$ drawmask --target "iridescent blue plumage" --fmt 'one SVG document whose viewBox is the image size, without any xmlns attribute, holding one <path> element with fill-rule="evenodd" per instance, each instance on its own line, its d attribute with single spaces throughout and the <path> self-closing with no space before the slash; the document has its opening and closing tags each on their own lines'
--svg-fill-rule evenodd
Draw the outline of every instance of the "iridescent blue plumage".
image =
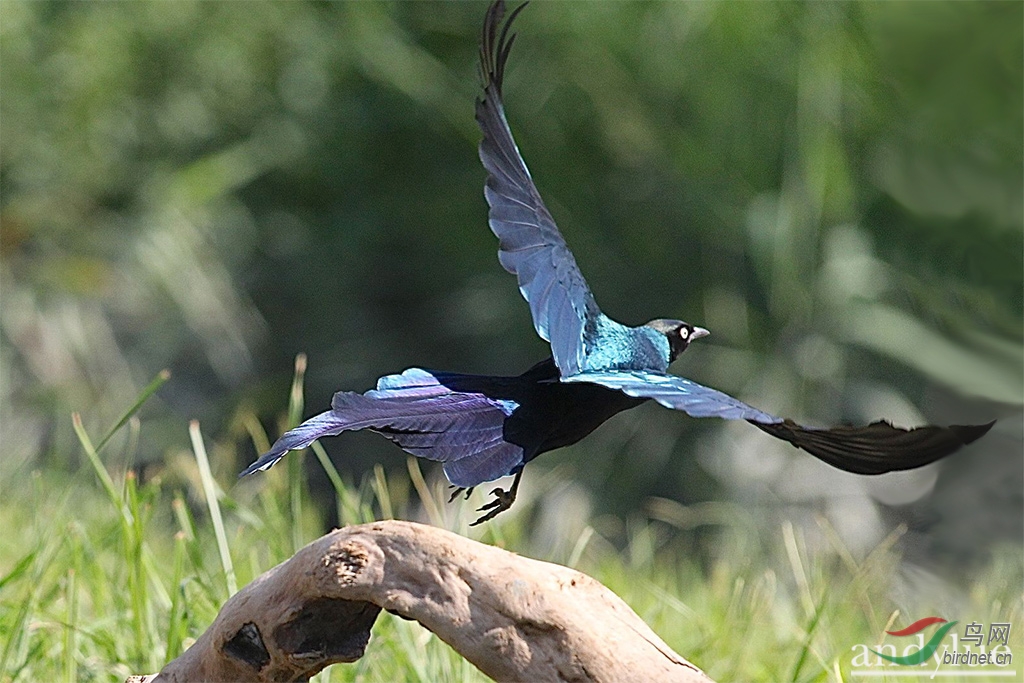
<svg viewBox="0 0 1024 683">
<path fill-rule="evenodd" d="M 514 40 L 508 29 L 523 5 L 516 9 L 499 33 L 504 5 L 495 2 L 488 12 L 481 44 L 481 68 L 485 95 L 477 101 L 476 116 L 483 134 L 479 149 L 480 158 L 488 174 L 485 189 L 490 228 L 499 239 L 499 261 L 504 268 L 517 276 L 520 291 L 528 303 L 537 333 L 551 344 L 552 356 L 564 379 L 582 372 L 618 369 L 667 371 L 670 360 L 669 346 L 665 339 L 645 326 L 629 327 L 616 322 L 601 312 L 573 256 L 544 203 L 514 140 L 506 118 L 501 93 L 505 64 Z"/>
<path fill-rule="evenodd" d="M 304 448 L 318 438 L 361 428 L 381 433 L 415 456 L 444 463 L 445 474 L 454 485 L 467 488 L 511 474 L 517 475 L 509 491 L 493 490 L 494 500 L 480 508 L 488 511 L 477 523 L 491 519 L 513 503 L 524 464 L 541 453 L 575 443 L 617 413 L 649 400 L 699 418 L 712 417 L 747 421 L 838 468 L 862 474 L 874 474 L 922 466 L 951 453 L 983 435 L 992 425 L 900 429 L 881 421 L 862 427 L 810 428 L 770 415 L 719 391 L 667 373 L 669 364 L 707 331 L 679 320 L 659 319 L 631 328 L 603 315 L 535 185 L 508 127 L 501 95 L 504 70 L 514 39 L 508 28 L 524 4 L 502 25 L 505 4 L 498 0 L 487 11 L 481 43 L 480 65 L 484 91 L 475 111 L 483 136 L 478 153 L 488 174 L 485 191 L 491 229 L 498 238 L 500 264 L 517 277 L 520 291 L 528 303 L 537 333 L 551 344 L 552 357 L 516 377 L 474 376 L 414 369 L 381 378 L 375 389 L 363 393 L 337 392 L 330 409 L 286 433 L 241 475 L 269 468 L 289 451 Z"/>
<path fill-rule="evenodd" d="M 780 423 L 782 419 L 763 412 L 719 391 L 678 376 L 648 371 L 611 372 L 589 372 L 563 379 L 562 382 L 577 382 L 595 384 L 620 391 L 634 398 L 654 400 L 665 407 L 682 411 L 693 417 L 701 418 L 712 417 L 734 420 L 745 420 L 767 424 Z"/>
<path fill-rule="evenodd" d="M 536 332 L 551 344 L 553 359 L 564 377 L 582 370 L 585 359 L 584 336 L 588 324 L 601 313 L 571 253 L 537 191 L 508 126 L 501 98 L 501 89 L 504 66 L 512 41 L 504 30 L 498 37 L 502 7 L 494 4 L 488 12 L 481 47 L 481 67 L 484 80 L 484 97 L 477 101 L 477 119 L 484 134 L 479 150 L 480 159 L 489 173 L 485 188 L 485 196 L 490 208 L 489 225 L 499 240 L 499 261 L 504 268 L 517 276 L 520 291 L 529 304 Z"/>
<path fill-rule="evenodd" d="M 666 372 L 673 357 L 671 346 L 665 334 L 654 329 L 648 325 L 636 327 L 629 327 L 616 322 L 602 314 L 597 317 L 592 331 L 585 335 L 585 354 L 580 373 L 620 370 L 649 370 L 659 372 Z M 576 375 L 563 375 L 564 380 Z"/>
</svg>

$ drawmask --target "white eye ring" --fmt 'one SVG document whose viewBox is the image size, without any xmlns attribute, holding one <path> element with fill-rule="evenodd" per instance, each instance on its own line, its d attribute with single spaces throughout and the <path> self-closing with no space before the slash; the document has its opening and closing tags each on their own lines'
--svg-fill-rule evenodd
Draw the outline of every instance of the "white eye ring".
<svg viewBox="0 0 1024 683">
<path fill-rule="evenodd" d="M 687 339 L 689 335 L 689 331 L 687 328 L 683 327 L 679 329 L 679 334 L 683 340 Z"/>
</svg>

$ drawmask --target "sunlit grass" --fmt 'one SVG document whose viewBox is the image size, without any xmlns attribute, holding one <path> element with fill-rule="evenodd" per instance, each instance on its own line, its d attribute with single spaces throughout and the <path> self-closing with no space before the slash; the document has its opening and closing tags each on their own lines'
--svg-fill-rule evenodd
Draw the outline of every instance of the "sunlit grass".
<svg viewBox="0 0 1024 683">
<path fill-rule="evenodd" d="M 230 594 L 323 533 L 323 523 L 303 486 L 302 467 L 325 467 L 333 488 L 337 515 L 347 525 L 389 516 L 420 519 L 529 555 L 538 556 L 528 521 L 538 516 L 537 499 L 524 498 L 513 511 L 481 529 L 467 528 L 485 492 L 448 506 L 444 484 L 425 476 L 412 460 L 408 480 L 387 477 L 380 467 L 358 484 L 344 481 L 318 446 L 313 457 L 290 457 L 296 471 L 284 466 L 237 484 L 231 467 L 217 465 L 232 449 L 204 437 L 197 422 L 189 426 L 193 452 L 172 457 L 165 471 L 142 482 L 134 470 L 110 471 L 101 458 L 108 433 L 94 445 L 77 414 L 73 424 L 89 464 L 73 475 L 33 471 L 0 505 L 5 527 L 0 562 L 0 681 L 122 680 L 132 673 L 153 673 L 184 650 L 207 626 Z M 875 644 L 896 619 L 898 606 L 889 596 L 898 573 L 900 528 L 864 558 L 855 558 L 823 519 L 818 530 L 826 545 L 808 543 L 803 530 L 788 521 L 768 530 L 740 507 L 720 502 L 687 508 L 672 501 L 651 500 L 627 520 L 597 518 L 541 559 L 570 564 L 592 575 L 620 595 L 668 644 L 721 681 L 849 681 L 851 647 L 857 643 Z M 318 681 L 470 681 L 487 679 L 419 624 L 381 614 L 364 658 L 354 664 L 333 666 L 318 676 Z M 1013 649 L 1020 653 L 1022 630 L 1020 549 L 1006 549 L 962 591 L 968 601 L 962 615 L 982 622 L 1003 621 L 1013 624 Z M 111 431 L 127 428 L 146 438 L 135 412 L 157 384 L 151 385 Z M 291 397 L 291 424 L 301 403 L 301 369 Z M 245 421 L 256 445 L 267 442 L 254 419 Z M 561 474 L 554 470 L 545 485 L 558 488 Z M 935 614 L 948 596 L 935 596 Z M 920 615 L 902 615 L 900 624 Z"/>
</svg>

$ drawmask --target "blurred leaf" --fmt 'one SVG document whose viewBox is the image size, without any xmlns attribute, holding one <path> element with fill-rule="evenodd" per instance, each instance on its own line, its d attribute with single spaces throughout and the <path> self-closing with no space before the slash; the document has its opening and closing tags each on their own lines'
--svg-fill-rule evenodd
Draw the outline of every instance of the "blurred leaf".
<svg viewBox="0 0 1024 683">
<path fill-rule="evenodd" d="M 1019 346 L 1015 361 L 1009 354 L 999 358 L 989 353 L 981 353 L 958 346 L 904 313 L 882 304 L 852 306 L 847 312 L 843 333 L 853 342 L 894 357 L 956 391 L 1012 405 L 1021 405 L 1024 401 L 1024 369 L 1021 364 L 1024 354 L 1024 347 Z"/>
</svg>

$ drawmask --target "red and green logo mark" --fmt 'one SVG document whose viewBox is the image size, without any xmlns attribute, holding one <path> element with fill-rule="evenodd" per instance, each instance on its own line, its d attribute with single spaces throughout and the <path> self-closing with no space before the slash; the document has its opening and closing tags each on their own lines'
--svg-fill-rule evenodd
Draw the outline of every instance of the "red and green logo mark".
<svg viewBox="0 0 1024 683">
<path fill-rule="evenodd" d="M 871 650 L 874 654 L 896 664 L 908 666 L 918 666 L 933 656 L 941 641 L 946 635 L 958 622 L 948 622 L 944 619 L 937 617 L 927 617 L 917 621 L 903 629 L 895 631 L 885 631 L 889 635 L 898 637 L 914 635 L 935 624 L 943 624 L 934 633 L 928 642 L 918 651 L 906 656 L 894 656 Z"/>
</svg>

